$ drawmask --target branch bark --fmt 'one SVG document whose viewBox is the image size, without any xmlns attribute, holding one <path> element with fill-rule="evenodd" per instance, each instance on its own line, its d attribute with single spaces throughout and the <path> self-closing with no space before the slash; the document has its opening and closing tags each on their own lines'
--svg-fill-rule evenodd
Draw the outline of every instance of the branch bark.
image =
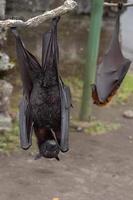
<svg viewBox="0 0 133 200">
<path fill-rule="evenodd" d="M 117 7 L 118 5 L 118 3 L 112 3 L 104 2 L 104 6 L 111 7 Z M 132 7 L 133 5 L 133 3 L 123 3 L 123 6 L 126 7 Z"/>
<path fill-rule="evenodd" d="M 26 21 L 13 19 L 1 20 L 0 21 L 0 27 L 5 28 L 16 27 L 20 26 L 27 27 L 35 27 L 49 19 L 54 18 L 52 17 L 60 16 L 66 13 L 75 9 L 77 5 L 76 1 L 74 0 L 66 0 L 63 5 L 57 8 L 50 11 L 47 11 L 42 14 L 35 17 L 31 18 Z"/>
</svg>

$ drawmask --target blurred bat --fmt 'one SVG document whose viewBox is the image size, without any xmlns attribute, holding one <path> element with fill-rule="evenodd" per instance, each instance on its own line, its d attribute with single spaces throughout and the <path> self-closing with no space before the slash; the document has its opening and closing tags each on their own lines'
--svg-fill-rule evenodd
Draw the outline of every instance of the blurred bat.
<svg viewBox="0 0 133 200">
<path fill-rule="evenodd" d="M 104 55 L 102 63 L 98 66 L 96 76 L 95 84 L 93 85 L 92 86 L 92 95 L 94 103 L 95 104 L 100 106 L 105 105 L 107 104 L 116 93 L 117 90 L 120 86 L 128 70 L 131 63 L 131 61 L 123 56 L 121 49 L 121 46 L 119 40 L 120 19 L 120 17 L 122 6 L 121 7 L 119 3 L 118 8 L 119 9 L 118 11 L 115 28 L 109 48 L 106 54 Z"/>
<path fill-rule="evenodd" d="M 68 142 L 69 134 L 69 113 L 71 105 L 71 98 L 70 91 L 69 87 L 65 86 L 58 72 L 59 52 L 57 40 L 57 24 L 60 18 L 61 17 L 57 17 L 52 20 L 52 24 L 50 30 L 43 35 L 42 54 L 42 65 L 40 65 L 36 58 L 26 49 L 15 27 L 11 29 L 15 36 L 16 40 L 16 45 L 17 55 L 20 67 L 21 75 L 23 86 L 23 97 L 20 104 L 19 120 L 20 128 L 20 139 L 21 147 L 26 150 L 32 145 L 32 133 L 34 129 L 37 140 L 39 151 L 39 153 L 36 158 L 42 157 L 51 158 L 55 158 L 59 161 L 58 155 L 60 151 L 67 152 L 69 148 Z"/>
</svg>

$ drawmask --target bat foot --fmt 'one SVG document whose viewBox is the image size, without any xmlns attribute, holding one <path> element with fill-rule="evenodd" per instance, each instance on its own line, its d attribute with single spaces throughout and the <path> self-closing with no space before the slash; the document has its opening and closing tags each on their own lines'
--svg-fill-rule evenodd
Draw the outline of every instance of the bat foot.
<svg viewBox="0 0 133 200">
<path fill-rule="evenodd" d="M 39 153 L 37 154 L 36 155 L 34 159 L 35 160 L 37 160 L 41 158 L 41 154 Z"/>
<path fill-rule="evenodd" d="M 55 157 L 57 161 L 60 161 L 60 159 L 57 155 L 57 157 Z"/>
</svg>

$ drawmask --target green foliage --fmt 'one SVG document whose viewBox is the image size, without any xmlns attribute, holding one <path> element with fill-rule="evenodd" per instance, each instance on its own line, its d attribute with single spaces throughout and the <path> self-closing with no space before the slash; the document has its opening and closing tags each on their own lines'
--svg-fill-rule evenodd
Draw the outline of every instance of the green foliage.
<svg viewBox="0 0 133 200">
<path fill-rule="evenodd" d="M 119 89 L 117 94 L 114 100 L 114 102 L 119 103 L 123 103 L 127 101 L 131 94 L 132 96 L 133 92 L 133 74 L 127 74 L 124 80 L 120 89 Z"/>
<path fill-rule="evenodd" d="M 81 99 L 82 93 L 83 81 L 78 78 L 74 77 L 69 77 L 64 80 L 65 84 L 66 84 L 70 87 L 72 95 L 72 99 L 77 102 L 79 102 Z"/>
<path fill-rule="evenodd" d="M 90 135 L 99 135 L 104 134 L 109 132 L 114 131 L 120 128 L 120 124 L 116 123 L 102 122 L 104 121 L 94 120 L 89 122 L 85 121 L 86 122 L 76 120 L 72 120 L 71 122 L 71 126 L 69 126 L 73 129 L 78 131 L 79 129 L 82 133 L 83 132 Z"/>
<path fill-rule="evenodd" d="M 114 123 L 110 123 L 98 121 L 95 121 L 95 122 L 91 124 L 88 128 L 85 129 L 85 132 L 90 134 L 93 135 L 98 135 L 108 133 L 108 132 L 116 130 L 120 128 L 120 124 Z"/>
<path fill-rule="evenodd" d="M 2 133 L 0 135 L 0 152 L 3 152 L 8 154 L 13 151 L 16 150 L 17 150 L 18 146 L 19 146 L 18 141 L 19 141 L 18 138 L 19 129 L 18 127 L 18 123 L 14 123 L 13 126 L 12 130 L 10 132 Z"/>
</svg>

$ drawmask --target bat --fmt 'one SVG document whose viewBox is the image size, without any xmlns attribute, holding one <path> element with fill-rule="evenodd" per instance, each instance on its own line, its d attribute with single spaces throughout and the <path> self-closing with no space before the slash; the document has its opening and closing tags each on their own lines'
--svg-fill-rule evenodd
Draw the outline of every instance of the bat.
<svg viewBox="0 0 133 200">
<path fill-rule="evenodd" d="M 100 64 L 97 68 L 95 84 L 92 85 L 92 96 L 94 104 L 101 106 L 106 105 L 112 98 L 116 93 L 122 82 L 127 73 L 131 63 L 131 61 L 123 56 L 121 49 L 121 46 L 119 40 L 120 20 L 120 15 L 123 7 L 118 4 L 118 12 L 115 26 L 111 42 L 109 47 L 106 53 L 103 58 L 102 62 Z"/>
<path fill-rule="evenodd" d="M 51 26 L 49 31 L 43 34 L 42 43 L 42 64 L 39 63 L 35 56 L 30 53 L 26 48 L 16 28 L 17 27 L 12 27 L 12 31 L 15 37 L 16 41 L 16 48 L 17 56 L 19 63 L 22 82 L 23 88 L 23 96 L 20 103 L 19 108 L 19 117 L 20 137 L 20 141 L 21 147 L 25 150 L 29 149 L 32 144 L 32 135 L 34 130 L 34 134 L 35 133 L 39 150 L 39 154 L 37 154 L 36 159 L 41 157 L 50 158 L 55 158 L 59 160 L 58 156 L 60 151 L 64 153 L 69 150 L 69 121 L 71 102 L 71 95 L 70 88 L 64 84 L 58 71 L 59 57 L 59 50 L 57 38 L 57 24 L 60 18 L 61 17 L 57 17 L 52 20 Z"/>
</svg>

